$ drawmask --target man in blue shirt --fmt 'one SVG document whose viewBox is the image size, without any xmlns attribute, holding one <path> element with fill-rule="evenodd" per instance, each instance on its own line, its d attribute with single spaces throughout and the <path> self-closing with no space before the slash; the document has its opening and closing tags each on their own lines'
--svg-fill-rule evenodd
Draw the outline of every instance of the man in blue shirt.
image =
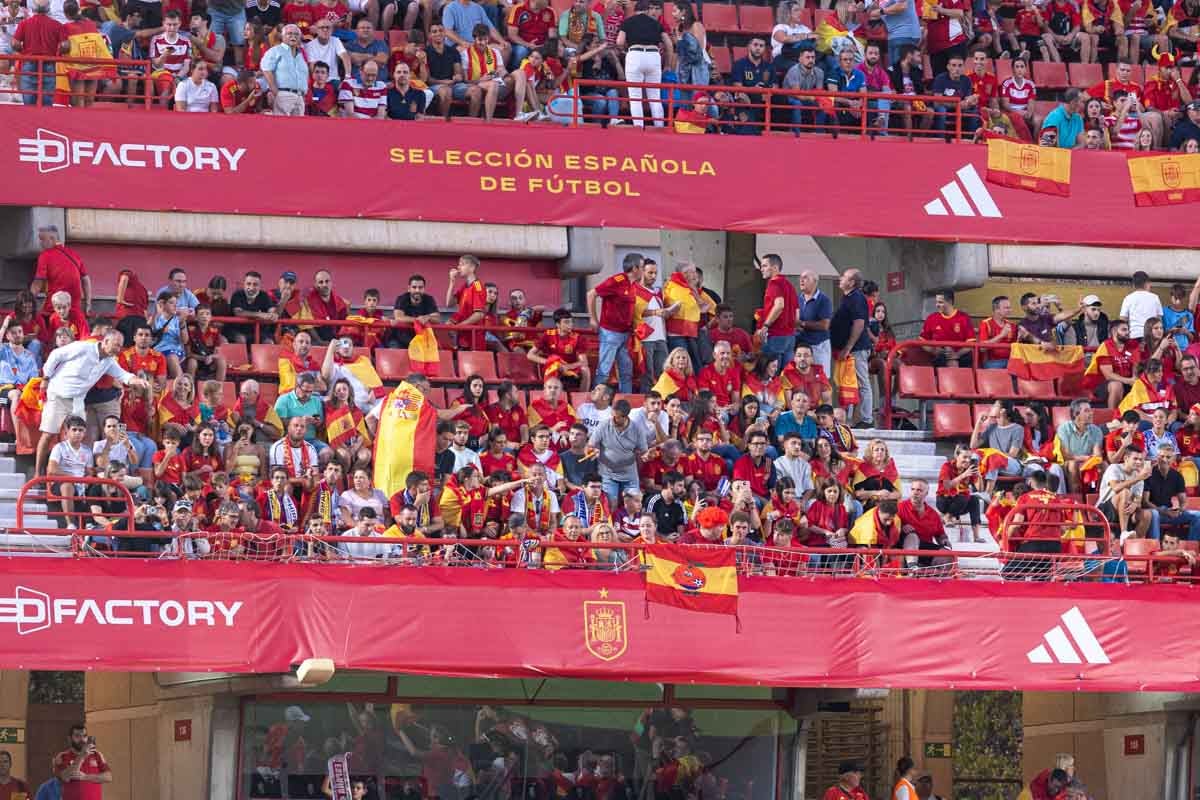
<svg viewBox="0 0 1200 800">
<path fill-rule="evenodd" d="M 365 17 L 360 19 L 355 28 L 356 38 L 345 43 L 345 48 L 351 62 L 353 79 L 361 80 L 361 67 L 368 61 L 376 61 L 381 71 L 386 69 L 389 51 L 386 43 L 375 38 L 374 25 Z"/>
<path fill-rule="evenodd" d="M 756 88 L 771 87 L 775 82 L 775 73 L 772 63 L 765 60 L 766 42 L 763 37 L 757 36 L 751 39 L 746 56 L 735 61 L 731 67 L 729 75 L 730 84 L 735 87 Z M 764 118 L 764 108 L 760 107 L 738 109 L 738 115 L 744 114 L 747 121 L 763 122 Z M 740 92 L 734 96 L 738 103 L 763 104 L 763 95 L 756 93 Z"/>
<path fill-rule="evenodd" d="M 864 428 L 873 426 L 873 398 L 868 365 L 873 348 L 870 338 L 865 334 L 869 315 L 868 304 L 862 290 L 862 278 L 860 270 L 851 268 L 845 271 L 840 278 L 839 287 L 843 293 L 842 302 L 831 320 L 830 335 L 834 361 L 838 365 L 849 356 L 853 356 L 860 400 L 856 406 L 847 409 L 847 423 L 853 418 L 855 407 L 860 421 L 852 427 Z"/>
<path fill-rule="evenodd" d="M 1054 128 L 1057 132 L 1057 147 L 1071 149 L 1084 144 L 1082 111 L 1087 98 L 1080 89 L 1072 87 L 1065 90 L 1063 94 L 1063 103 L 1051 111 L 1043 122 L 1043 130 Z"/>
<path fill-rule="evenodd" d="M 826 90 L 847 93 L 866 93 L 865 75 L 856 69 L 855 52 L 854 48 L 846 47 L 839 53 L 837 66 L 826 76 Z M 837 127 L 833 131 L 833 137 L 837 137 L 839 128 L 843 126 L 857 128 L 861 121 L 862 101 L 850 98 L 835 98 L 833 102 L 837 109 Z"/>
<path fill-rule="evenodd" d="M 900 49 L 906 45 L 919 48 L 921 32 L 916 6 L 919 0 L 885 0 L 880 5 L 880 12 L 887 32 L 888 54 L 888 67 L 896 65 L 900 59 Z"/>
<path fill-rule="evenodd" d="M 473 30 L 475 26 L 481 24 L 486 25 L 489 30 L 489 40 L 501 48 L 503 54 L 507 57 L 511 45 L 500 36 L 491 20 L 480 4 L 470 0 L 452 0 L 443 7 L 442 22 L 446 37 L 461 49 L 469 48 L 474 42 Z"/>
<path fill-rule="evenodd" d="M 978 96 L 974 94 L 970 79 L 963 72 L 964 59 L 953 55 L 947 62 L 947 71 L 935 77 L 930 92 L 931 94 L 959 98 L 962 121 L 962 131 L 964 135 L 974 133 L 980 122 L 978 112 Z M 940 131 L 954 128 L 954 105 L 935 105 L 933 129 Z"/>
<path fill-rule="evenodd" d="M 156 298 L 165 292 L 176 295 L 177 303 L 177 308 L 186 312 L 186 318 L 194 315 L 195 310 L 199 304 L 198 297 L 187 288 L 188 277 L 184 269 L 174 268 L 169 272 L 168 283 L 161 287 L 152 297 Z"/>
<path fill-rule="evenodd" d="M 831 375 L 832 355 L 829 330 L 833 312 L 832 299 L 819 289 L 816 274 L 809 269 L 800 274 L 799 313 L 797 343 L 807 344 L 813 352 L 813 361 L 824 369 L 826 377 Z"/>
</svg>

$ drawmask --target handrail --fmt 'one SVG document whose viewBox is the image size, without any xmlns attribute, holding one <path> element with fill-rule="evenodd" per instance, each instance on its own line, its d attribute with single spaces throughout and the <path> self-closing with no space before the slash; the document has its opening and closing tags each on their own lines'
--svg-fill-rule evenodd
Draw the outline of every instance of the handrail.
<svg viewBox="0 0 1200 800">
<path fill-rule="evenodd" d="M 124 502 L 124 510 L 103 516 L 115 519 L 124 519 L 126 523 L 123 530 L 115 528 L 96 533 L 108 536 L 139 535 L 134 526 L 134 503 L 128 488 L 120 482 L 107 478 L 86 476 L 80 477 L 59 474 L 38 476 L 27 481 L 19 491 L 16 503 L 15 527 L 18 531 L 32 535 L 63 535 L 69 532 L 58 527 L 39 527 L 26 525 L 27 514 L 25 504 L 30 492 L 44 485 L 44 494 L 38 496 L 47 503 L 73 500 L 84 506 L 83 510 L 61 511 L 61 517 L 78 529 L 86 528 L 85 519 L 93 516 L 83 495 L 68 496 L 54 493 L 54 486 L 67 483 L 87 486 L 104 485 L 119 488 L 119 493 L 112 499 Z M 53 513 L 48 508 L 46 512 L 37 512 L 37 516 L 44 516 L 48 519 L 53 519 Z"/>
<path fill-rule="evenodd" d="M 888 352 L 881 377 L 883 397 L 880 406 L 882 418 L 881 423 L 882 429 L 891 429 L 894 406 L 892 387 L 895 363 L 896 359 L 906 351 L 921 348 L 950 348 L 958 350 L 972 349 L 972 369 L 980 369 L 980 352 L 985 350 L 989 352 L 1003 351 L 1007 354 L 1011 353 L 1011 342 L 982 342 L 977 340 L 961 341 L 926 340 L 919 338 L 895 342 Z M 1084 353 L 1093 352 L 1098 348 L 1084 347 Z"/>
<path fill-rule="evenodd" d="M 1071 542 L 1079 541 L 1101 545 L 1100 554 L 1107 555 L 1110 551 L 1112 540 L 1110 523 L 1097 507 L 1069 499 L 1062 499 L 1032 507 L 1020 509 L 1023 513 L 1030 510 L 1059 512 L 1064 516 L 1060 521 L 1054 522 L 1022 520 L 1021 526 L 1034 525 L 1041 527 L 1056 527 L 1062 529 L 1059 539 L 1060 545 L 1065 547 Z M 1045 537 L 1012 536 L 1011 531 L 1013 525 L 1012 518 L 1019 511 L 1018 507 L 1014 505 L 1005 515 L 1000 525 L 999 545 L 1001 550 L 1007 552 L 1017 552 L 1020 544 L 1038 541 L 1054 541 Z M 1102 531 L 1102 537 L 1086 537 L 1082 540 L 1067 537 L 1076 529 L 1085 529 L 1098 526 Z"/>
<path fill-rule="evenodd" d="M 589 93 L 587 88 L 624 90 L 627 97 L 628 89 L 657 90 L 665 107 L 665 120 L 669 125 L 679 107 L 692 106 L 690 95 L 704 92 L 717 108 L 751 109 L 764 118 L 738 121 L 736 125 L 761 129 L 765 133 L 773 130 L 798 132 L 827 129 L 866 136 L 874 131 L 868 121 L 870 115 L 893 114 L 929 118 L 931 123 L 939 117 L 953 114 L 954 124 L 941 129 L 890 126 L 892 132 L 911 135 L 917 132 L 935 136 L 952 136 L 954 141 L 963 142 L 963 111 L 960 98 L 935 95 L 905 95 L 892 92 L 845 92 L 758 87 L 617 81 L 578 78 L 573 81 L 571 93 L 558 92 L 550 99 L 605 100 L 605 92 Z M 833 117 L 824 124 L 773 121 L 773 111 L 792 112 L 795 106 L 790 99 L 812 101 L 812 111 L 822 111 Z M 571 127 L 577 127 L 584 122 L 615 121 L 634 121 L 630 114 L 607 115 L 584 112 L 578 103 L 572 102 Z M 859 119 L 855 125 L 844 125 L 837 121 L 838 110 L 858 113 Z M 883 109 L 871 106 L 881 100 L 907 107 Z M 686 93 L 689 97 L 679 100 L 675 97 L 676 92 Z M 746 94 L 747 101 L 736 100 L 735 94 Z M 937 111 L 934 106 L 953 107 L 953 110 Z M 837 101 L 850 102 L 852 106 L 842 105 Z M 919 103 L 926 108 L 915 107 Z"/>
<path fill-rule="evenodd" d="M 105 100 L 124 100 L 127 105 L 134 100 L 145 109 L 152 109 L 155 96 L 152 83 L 149 79 L 152 69 L 151 60 L 145 59 L 100 58 L 77 56 L 42 56 L 14 53 L 0 55 L 0 63 L 10 62 L 16 67 L 10 71 L 18 78 L 17 84 L 12 91 L 23 96 L 33 94 L 35 105 L 44 105 L 45 93 L 40 78 L 57 74 L 57 65 L 111 67 L 117 74 L 94 79 L 102 83 L 106 80 L 137 80 L 141 82 L 141 94 L 136 96 L 126 93 L 106 93 L 98 90 L 92 97 Z M 20 78 L 31 73 L 34 77 L 34 92 L 29 92 L 22 87 Z M 85 96 L 84 92 L 73 92 L 69 89 L 61 95 L 71 98 Z M 59 93 L 57 89 L 51 89 L 51 101 Z M 53 64 L 55 69 L 44 71 L 45 66 Z M 29 70 L 27 65 L 35 65 L 35 70 Z"/>
</svg>

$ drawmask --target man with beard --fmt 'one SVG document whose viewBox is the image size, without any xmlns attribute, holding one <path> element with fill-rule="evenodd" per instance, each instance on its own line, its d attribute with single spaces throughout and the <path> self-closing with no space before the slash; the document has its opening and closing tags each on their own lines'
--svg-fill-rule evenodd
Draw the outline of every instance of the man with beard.
<svg viewBox="0 0 1200 800">
<path fill-rule="evenodd" d="M 57 754 L 53 762 L 54 775 L 63 783 L 62 797 L 66 800 L 100 800 L 102 793 L 101 787 L 91 785 L 110 783 L 113 778 L 111 770 L 103 755 L 96 749 L 95 738 L 87 735 L 86 725 L 76 724 L 71 727 L 69 735 L 69 748 Z"/>
<path fill-rule="evenodd" d="M 1127 390 L 1135 384 L 1135 369 L 1140 357 L 1139 349 L 1129 338 L 1129 324 L 1124 320 L 1118 320 L 1110 324 L 1110 338 L 1104 341 L 1096 351 L 1085 373 L 1085 387 L 1098 389 L 1099 396 L 1107 399 L 1107 408 L 1118 408 Z"/>
</svg>

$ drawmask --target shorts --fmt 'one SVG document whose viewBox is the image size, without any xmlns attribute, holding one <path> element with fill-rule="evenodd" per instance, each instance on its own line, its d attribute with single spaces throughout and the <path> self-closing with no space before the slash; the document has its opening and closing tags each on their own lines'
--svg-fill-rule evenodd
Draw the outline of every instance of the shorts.
<svg viewBox="0 0 1200 800">
<path fill-rule="evenodd" d="M 349 0 L 348 5 L 349 10 L 355 14 L 366 12 L 367 0 Z"/>
<path fill-rule="evenodd" d="M 1115 37 L 1111 30 L 1107 30 L 1098 35 L 1098 47 L 1106 49 L 1116 49 L 1117 46 Z"/>
<path fill-rule="evenodd" d="M 175 74 L 165 69 L 152 71 L 149 78 L 154 82 L 155 90 L 160 94 L 172 90 L 176 84 L 177 80 Z"/>
<path fill-rule="evenodd" d="M 318 454 L 328 450 L 330 446 L 325 442 L 318 439 L 307 440 L 314 448 Z"/>
<path fill-rule="evenodd" d="M 1140 36 L 1139 43 L 1139 50 L 1148 51 L 1157 44 L 1157 37 L 1149 33 L 1144 32 L 1127 32 L 1125 35 L 1132 41 L 1135 36 Z"/>
<path fill-rule="evenodd" d="M 71 399 L 47 397 L 43 408 L 39 426 L 41 432 L 54 435 L 59 434 L 66 419 L 74 413 L 74 403 Z"/>
<path fill-rule="evenodd" d="M 467 98 L 467 94 L 471 84 L 463 82 L 459 82 L 452 85 L 452 99 L 455 101 L 462 101 Z"/>
<path fill-rule="evenodd" d="M 244 8 L 232 14 L 216 10 L 210 6 L 208 10 L 211 22 L 209 30 L 220 36 L 224 36 L 228 44 L 235 46 L 243 46 L 246 42 L 244 34 L 244 30 L 246 23 L 246 13 Z"/>
<path fill-rule="evenodd" d="M 1042 40 L 1040 36 L 1035 36 L 1020 34 L 1018 39 L 1023 49 L 1030 51 L 1031 55 L 1039 52 L 1039 49 L 1042 44 Z"/>
</svg>

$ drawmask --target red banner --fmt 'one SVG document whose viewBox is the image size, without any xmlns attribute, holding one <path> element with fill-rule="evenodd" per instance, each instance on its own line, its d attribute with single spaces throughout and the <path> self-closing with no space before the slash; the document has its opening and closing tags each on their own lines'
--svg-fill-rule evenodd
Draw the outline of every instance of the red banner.
<svg viewBox="0 0 1200 800">
<path fill-rule="evenodd" d="M 656 605 L 646 607 L 643 575 L 627 573 L 206 562 L 12 559 L 0 561 L 0 668 L 281 672 L 309 657 L 331 657 L 339 667 L 450 676 L 559 677 L 649 681 L 814 686 L 1139 691 L 1200 691 L 1200 618 L 1195 613 L 1195 590 L 1188 587 L 962 581 L 740 578 L 740 634 L 730 618 Z"/>
<path fill-rule="evenodd" d="M 102 110 L 87 111 L 0 106 L 0 204 L 479 222 L 746 231 L 764 233 L 895 237 L 982 242 L 1082 243 L 1113 246 L 1200 247 L 1200 232 L 1188 207 L 1135 207 L 1125 157 L 1119 153 L 1075 152 L 1069 200 L 985 183 L 987 148 L 965 145 L 848 141 L 789 137 L 677 136 L 626 129 L 611 130 L 476 124 L 470 121 L 407 123 L 312 118 L 284 120 L 262 116 L 194 115 Z M 336 140 L 344 145 L 314 151 L 311 143 Z"/>
</svg>

